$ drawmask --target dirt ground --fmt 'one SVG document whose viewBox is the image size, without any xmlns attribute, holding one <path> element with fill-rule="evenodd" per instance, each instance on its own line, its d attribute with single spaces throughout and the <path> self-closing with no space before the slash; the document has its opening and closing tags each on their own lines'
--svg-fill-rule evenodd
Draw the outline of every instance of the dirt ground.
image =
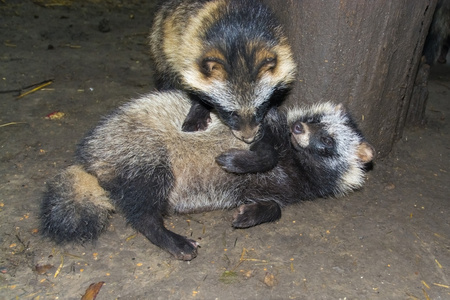
<svg viewBox="0 0 450 300">
<path fill-rule="evenodd" d="M 320 199 L 284 209 L 281 221 L 244 230 L 235 230 L 230 226 L 232 212 L 222 211 L 170 217 L 165 224 L 178 233 L 197 239 L 201 245 L 197 258 L 190 262 L 177 261 L 126 225 L 122 217 L 116 213 L 109 228 L 96 244 L 59 246 L 39 236 L 37 216 L 46 181 L 71 163 L 76 143 L 102 116 L 128 99 L 153 90 L 152 72 L 146 40 L 154 7 L 153 1 L 103 1 L 99 4 L 42 5 L 53 1 L 24 1 L 0 0 L 0 175 L 0 299 L 80 299 L 92 283 L 104 282 L 96 299 L 450 299 L 450 95 L 450 64 L 435 66 L 429 85 L 430 92 L 426 126 L 406 131 L 388 158 L 377 159 L 363 189 L 340 199 Z M 17 99 L 18 92 L 3 92 L 22 88 L 52 79 L 51 84 L 40 90 Z M 65 113 L 64 117 L 51 120 L 45 117 L 56 111 Z"/>
</svg>

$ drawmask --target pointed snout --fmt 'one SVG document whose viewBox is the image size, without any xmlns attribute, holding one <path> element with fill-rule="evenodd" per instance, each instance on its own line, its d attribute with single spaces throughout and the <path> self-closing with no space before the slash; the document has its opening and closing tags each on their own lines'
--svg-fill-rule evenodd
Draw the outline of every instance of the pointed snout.
<svg viewBox="0 0 450 300">
<path fill-rule="evenodd" d="M 238 139 L 243 141 L 248 144 L 250 144 L 257 140 L 258 134 L 259 133 L 260 125 L 255 125 L 257 126 L 246 126 L 240 130 L 232 130 L 233 135 Z"/>
</svg>

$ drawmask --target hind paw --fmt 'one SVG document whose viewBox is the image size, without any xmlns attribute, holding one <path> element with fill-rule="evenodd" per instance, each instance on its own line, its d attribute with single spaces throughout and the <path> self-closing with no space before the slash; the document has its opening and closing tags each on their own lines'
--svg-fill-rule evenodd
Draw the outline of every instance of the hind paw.
<svg viewBox="0 0 450 300">
<path fill-rule="evenodd" d="M 238 228 L 246 228 L 251 227 L 257 224 L 258 224 L 256 220 L 257 218 L 257 212 L 252 205 L 241 205 L 236 211 L 233 216 L 233 221 L 232 223 L 233 227 Z"/>
<path fill-rule="evenodd" d="M 281 216 L 281 208 L 276 202 L 272 201 L 265 202 L 259 202 L 241 205 L 234 214 L 234 218 L 232 223 L 233 227 L 238 228 L 246 228 L 254 226 L 263 223 L 268 222 L 272 222 L 278 220 Z"/>
</svg>

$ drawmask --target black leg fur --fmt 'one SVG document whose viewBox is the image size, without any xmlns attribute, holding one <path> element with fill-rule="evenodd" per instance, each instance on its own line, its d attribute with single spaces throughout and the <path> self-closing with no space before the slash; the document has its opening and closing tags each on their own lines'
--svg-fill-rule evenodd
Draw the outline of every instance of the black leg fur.
<svg viewBox="0 0 450 300">
<path fill-rule="evenodd" d="M 190 260 L 196 257 L 197 253 L 197 243 L 170 231 L 164 227 L 163 216 L 167 209 L 167 196 L 169 192 L 173 178 L 169 170 L 163 166 L 154 171 L 150 171 L 143 168 L 139 171 L 140 176 L 126 180 L 117 179 L 117 184 L 113 185 L 118 188 L 110 194 L 117 195 L 116 203 L 123 213 L 128 222 L 138 231 L 148 238 L 152 243 L 169 252 L 176 258 L 182 260 Z M 147 175 L 153 173 L 151 176 Z"/>
<path fill-rule="evenodd" d="M 207 104 L 201 101 L 201 99 L 197 94 L 190 93 L 189 96 L 192 102 L 192 105 L 182 125 L 182 131 L 187 132 L 201 131 L 206 129 L 210 120 L 210 113 L 211 107 L 207 106 Z M 159 91 L 164 91 L 178 89 L 181 87 L 177 84 L 180 80 L 176 74 L 168 73 L 162 73 L 157 75 L 156 82 L 156 86 Z"/>
<path fill-rule="evenodd" d="M 193 101 L 193 103 L 188 114 L 185 119 L 182 126 L 182 131 L 189 132 L 204 130 L 208 127 L 208 124 L 210 120 L 210 112 L 209 108 L 202 103 L 197 101 Z"/>
<path fill-rule="evenodd" d="M 198 245 L 196 241 L 188 239 L 165 228 L 163 221 L 163 217 L 161 213 L 156 213 L 150 216 L 148 215 L 134 221 L 137 221 L 133 226 L 153 243 L 161 248 L 166 250 L 173 255 L 176 259 L 188 261 L 194 259 L 197 255 L 197 247 Z"/>
<path fill-rule="evenodd" d="M 274 201 L 264 201 L 241 205 L 237 210 L 234 216 L 234 219 L 232 223 L 233 227 L 238 228 L 246 228 L 254 226 L 262 223 L 271 222 L 275 221 L 281 218 L 281 207 Z"/>
</svg>

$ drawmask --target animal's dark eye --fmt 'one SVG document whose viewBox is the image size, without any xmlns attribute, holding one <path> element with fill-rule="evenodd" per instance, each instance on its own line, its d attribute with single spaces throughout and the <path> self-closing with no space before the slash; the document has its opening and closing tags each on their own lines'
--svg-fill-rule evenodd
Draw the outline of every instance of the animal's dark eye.
<svg viewBox="0 0 450 300">
<path fill-rule="evenodd" d="M 277 64 L 277 60 L 276 56 L 269 53 L 266 53 L 266 51 L 262 51 L 262 53 L 258 53 L 254 54 L 256 55 L 257 64 L 254 69 L 255 69 L 255 73 L 252 75 L 256 78 L 261 78 L 259 77 L 266 73 L 266 72 L 273 71 Z M 266 54 L 270 55 L 261 59 L 260 55 L 268 55 Z"/>
<path fill-rule="evenodd" d="M 323 145 L 327 148 L 333 148 L 335 144 L 335 142 L 333 138 L 329 137 L 321 137 L 321 141 Z"/>
<path fill-rule="evenodd" d="M 304 129 L 302 123 L 299 121 L 295 122 L 291 127 L 291 129 L 292 133 L 296 134 L 300 134 L 304 132 Z"/>
<path fill-rule="evenodd" d="M 310 117 L 307 119 L 307 123 L 312 123 L 310 124 L 319 123 L 320 121 L 318 118 L 314 117 Z"/>
<path fill-rule="evenodd" d="M 265 59 L 265 64 L 269 66 L 270 68 L 274 68 L 276 65 L 276 58 L 274 57 L 270 57 Z"/>
<path fill-rule="evenodd" d="M 227 123 L 231 128 L 236 130 L 239 129 L 240 120 L 240 116 L 235 112 L 231 112 L 229 113 L 228 114 Z"/>
</svg>

